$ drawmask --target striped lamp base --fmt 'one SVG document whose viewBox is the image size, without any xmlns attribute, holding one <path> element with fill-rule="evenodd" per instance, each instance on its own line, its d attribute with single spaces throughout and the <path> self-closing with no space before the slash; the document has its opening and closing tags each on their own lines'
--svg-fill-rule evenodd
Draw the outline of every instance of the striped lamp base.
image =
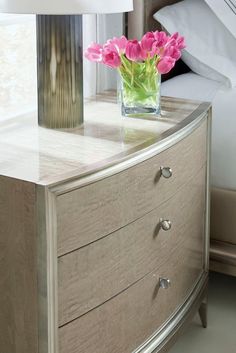
<svg viewBox="0 0 236 353">
<path fill-rule="evenodd" d="M 83 124 L 83 64 L 82 41 L 82 15 L 37 15 L 37 23 L 38 85 L 38 113 L 39 125 L 49 128 L 62 129 L 68 129 L 77 127 Z"/>
</svg>

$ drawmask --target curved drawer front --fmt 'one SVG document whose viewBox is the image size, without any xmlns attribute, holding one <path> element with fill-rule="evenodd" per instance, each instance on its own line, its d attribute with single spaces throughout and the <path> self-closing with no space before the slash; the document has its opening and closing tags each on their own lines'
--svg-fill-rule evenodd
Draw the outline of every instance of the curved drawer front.
<svg viewBox="0 0 236 353">
<path fill-rule="evenodd" d="M 58 256 L 62 255 L 92 242 L 122 227 L 147 213 L 168 199 L 184 184 L 205 164 L 206 158 L 206 139 L 207 127 L 206 118 L 203 122 L 193 133 L 182 140 L 175 145 L 154 157 L 122 172 L 94 183 L 59 196 L 57 200 Z M 173 176 L 167 179 L 161 176 L 160 169 L 161 165 L 171 167 L 173 171 Z"/>
<path fill-rule="evenodd" d="M 173 256 L 176 251 L 181 252 L 181 249 L 185 249 L 186 235 L 189 230 L 188 243 L 195 252 L 197 257 L 202 258 L 203 246 L 203 234 L 205 206 L 205 174 L 206 170 L 205 165 L 188 184 L 182 187 L 178 193 L 172 198 L 140 219 L 102 239 L 58 259 L 59 291 L 59 325 L 62 325 L 78 317 L 109 299 L 164 263 Z M 159 222 L 161 218 L 171 220 L 171 229 L 166 231 L 161 228 L 169 225 Z"/>
<path fill-rule="evenodd" d="M 201 249 L 195 247 L 195 242 L 191 241 L 200 237 L 199 228 L 196 227 L 185 234 L 182 240 L 182 244 L 171 254 L 169 259 L 158 269 L 134 284 L 125 291 L 98 307 L 77 319 L 59 329 L 59 353 L 130 353 L 140 345 L 154 333 L 174 312 L 185 300 L 193 288 L 202 272 L 202 257 L 197 254 Z M 168 278 L 171 282 L 170 288 L 166 289 L 160 288 L 159 283 L 159 278 Z"/>
</svg>

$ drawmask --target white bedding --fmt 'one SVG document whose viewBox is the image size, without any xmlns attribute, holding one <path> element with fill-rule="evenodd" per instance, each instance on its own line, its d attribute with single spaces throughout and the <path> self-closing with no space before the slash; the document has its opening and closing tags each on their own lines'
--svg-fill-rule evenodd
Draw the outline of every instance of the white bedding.
<svg viewBox="0 0 236 353">
<path fill-rule="evenodd" d="M 236 88 L 227 88 L 218 82 L 210 80 L 193 73 L 188 73 L 176 77 L 163 83 L 162 86 L 162 95 L 184 98 L 187 98 L 212 102 L 213 111 L 212 134 L 212 159 L 211 163 L 212 171 L 212 185 L 223 188 L 236 190 Z"/>
</svg>

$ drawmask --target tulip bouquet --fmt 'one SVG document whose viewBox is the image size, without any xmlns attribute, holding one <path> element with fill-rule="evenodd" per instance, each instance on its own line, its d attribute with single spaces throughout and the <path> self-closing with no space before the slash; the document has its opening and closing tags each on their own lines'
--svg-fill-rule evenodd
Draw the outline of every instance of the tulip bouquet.
<svg viewBox="0 0 236 353">
<path fill-rule="evenodd" d="M 122 111 L 123 115 L 128 115 L 148 113 L 158 114 L 160 110 L 160 75 L 167 73 L 174 67 L 175 63 L 181 56 L 181 50 L 185 47 L 184 38 L 177 33 L 169 36 L 163 31 L 157 31 L 153 32 L 148 32 L 142 37 L 141 41 L 135 40 L 129 40 L 124 36 L 117 38 L 109 39 L 103 46 L 96 43 L 92 43 L 85 52 L 85 57 L 91 61 L 102 63 L 119 71 L 121 79 L 122 105 Z"/>
</svg>

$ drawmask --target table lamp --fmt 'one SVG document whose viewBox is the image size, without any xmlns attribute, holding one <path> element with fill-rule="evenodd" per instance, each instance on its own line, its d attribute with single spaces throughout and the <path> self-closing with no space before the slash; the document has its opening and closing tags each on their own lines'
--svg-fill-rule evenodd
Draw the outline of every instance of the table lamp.
<svg viewBox="0 0 236 353">
<path fill-rule="evenodd" d="M 82 14 L 127 12 L 133 10 L 133 0 L 39 0 L 0 0 L 0 12 L 8 13 L 29 14 L 37 14 L 37 57 L 38 79 L 38 117 L 39 125 L 50 128 L 64 129 L 77 127 L 83 124 L 83 59 L 82 36 Z"/>
</svg>

